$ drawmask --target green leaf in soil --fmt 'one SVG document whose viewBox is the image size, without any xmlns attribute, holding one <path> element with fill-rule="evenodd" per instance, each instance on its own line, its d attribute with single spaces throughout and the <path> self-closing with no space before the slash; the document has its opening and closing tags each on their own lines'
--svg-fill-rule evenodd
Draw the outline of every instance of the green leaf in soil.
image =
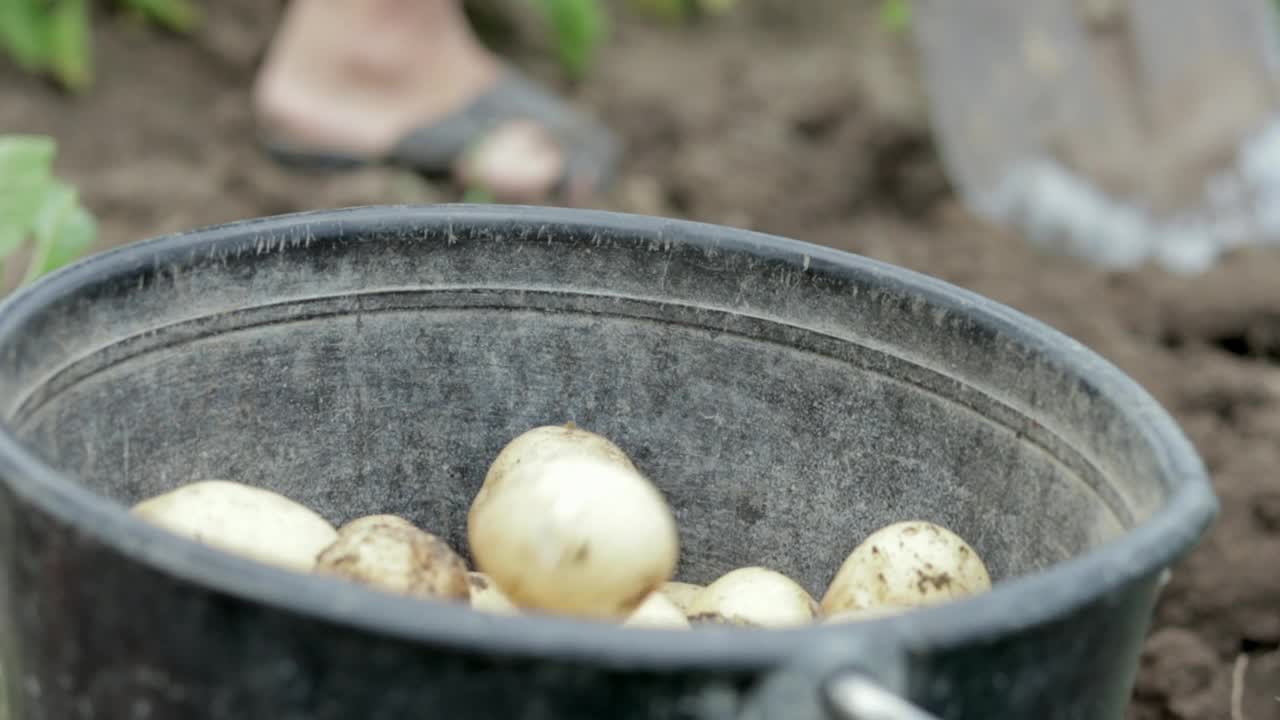
<svg viewBox="0 0 1280 720">
<path fill-rule="evenodd" d="M 543 9 L 551 24 L 556 40 L 557 52 L 562 63 L 572 74 L 579 77 L 584 74 L 604 35 L 605 25 L 604 13 L 598 0 L 542 0 Z"/>
<path fill-rule="evenodd" d="M 45 0 L 0 0 L 0 46 L 21 66 L 27 70 L 43 69 L 47 65 L 48 55 L 48 18 L 44 8 Z"/>
<path fill-rule="evenodd" d="M 631 7 L 640 12 L 667 22 L 677 22 L 685 20 L 690 12 L 691 0 L 630 0 Z"/>
<path fill-rule="evenodd" d="M 196 6 L 187 0 L 124 0 L 123 4 L 133 10 L 141 13 L 150 19 L 175 32 L 188 32 L 195 28 L 199 21 L 199 14 Z"/>
<path fill-rule="evenodd" d="M 706 15 L 718 16 L 725 15 L 734 10 L 737 4 L 736 0 L 696 0 L 695 4 L 697 7 L 698 11 Z"/>
<path fill-rule="evenodd" d="M 91 38 L 89 24 L 89 11 L 85 0 L 54 0 L 50 10 L 48 42 L 49 50 L 48 64 L 52 74 L 69 89 L 78 92 L 87 88 L 92 82 Z"/>
<path fill-rule="evenodd" d="M 491 204 L 495 202 L 495 195 L 487 189 L 481 186 L 476 185 L 467 187 L 464 192 L 462 198 L 462 202 L 466 203 L 483 204 Z"/>
<path fill-rule="evenodd" d="M 29 282 L 78 258 L 91 247 L 96 237 L 96 222 L 80 204 L 76 188 L 56 181 L 38 215 L 33 231 L 35 246 L 23 282 Z"/>
<path fill-rule="evenodd" d="M 33 135 L 0 136 L 0 260 L 7 258 L 16 251 L 33 228 L 54 182 L 50 171 L 57 147 L 51 138 Z"/>
<path fill-rule="evenodd" d="M 882 0 L 880 6 L 880 23 L 887 29 L 894 32 L 905 32 L 911 25 L 911 9 L 910 0 Z"/>
</svg>

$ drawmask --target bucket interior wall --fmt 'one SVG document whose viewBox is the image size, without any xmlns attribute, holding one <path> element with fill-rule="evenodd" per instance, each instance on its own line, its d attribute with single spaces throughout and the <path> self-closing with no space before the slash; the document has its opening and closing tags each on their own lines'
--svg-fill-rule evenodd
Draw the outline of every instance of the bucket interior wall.
<svg viewBox="0 0 1280 720">
<path fill-rule="evenodd" d="M 1019 337 L 1003 335 L 1000 319 L 974 317 L 866 272 L 837 271 L 799 247 L 727 246 L 679 235 L 590 226 L 383 226 L 353 223 L 257 232 L 238 225 L 162 256 L 135 247 L 143 267 L 114 267 L 93 284 L 72 290 L 24 320 L 19 340 L 0 348 L 0 395 L 4 420 L 42 458 L 95 490 L 126 504 L 200 478 L 232 479 L 271 488 L 312 507 L 336 524 L 368 513 L 400 513 L 466 551 L 466 512 L 491 460 L 506 441 L 535 425 L 572 421 L 613 438 L 664 491 L 675 509 L 682 540 L 681 578 L 701 583 L 737 566 L 763 565 L 784 571 L 819 595 L 846 554 L 868 533 L 893 520 L 923 518 L 942 523 L 972 542 L 997 578 L 1038 570 L 1114 537 L 1158 508 L 1164 495 L 1147 450 L 1107 398 Z"/>
</svg>

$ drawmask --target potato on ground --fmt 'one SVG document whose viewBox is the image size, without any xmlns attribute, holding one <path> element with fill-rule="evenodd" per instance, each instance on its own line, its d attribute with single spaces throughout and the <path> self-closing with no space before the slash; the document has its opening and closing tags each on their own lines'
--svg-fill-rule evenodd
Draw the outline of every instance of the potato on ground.
<svg viewBox="0 0 1280 720">
<path fill-rule="evenodd" d="M 312 571 L 318 554 L 337 537 L 332 525 L 314 511 L 275 492 L 226 480 L 205 480 L 191 483 L 138 503 L 130 511 L 135 517 L 198 542 L 270 565 L 301 572 Z"/>
</svg>

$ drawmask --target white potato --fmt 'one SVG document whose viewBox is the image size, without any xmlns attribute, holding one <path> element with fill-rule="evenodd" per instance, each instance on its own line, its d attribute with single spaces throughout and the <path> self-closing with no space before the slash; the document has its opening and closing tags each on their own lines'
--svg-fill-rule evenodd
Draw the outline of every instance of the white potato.
<svg viewBox="0 0 1280 720">
<path fill-rule="evenodd" d="M 782 627 L 803 625 L 813 622 L 817 615 L 817 604 L 806 590 L 785 575 L 763 567 L 746 567 L 731 571 L 710 584 L 696 596 L 688 612 L 689 620 L 696 622 L 711 622 L 756 627 Z"/>
<path fill-rule="evenodd" d="M 882 608 L 912 608 L 939 603 L 986 591 L 992 586 L 989 575 L 980 557 L 964 540 L 945 528 L 926 521 L 907 521 L 892 524 L 873 533 L 851 552 L 834 577 L 822 600 L 823 614 L 830 615 L 851 610 L 864 611 Z"/>
<path fill-rule="evenodd" d="M 391 525 L 406 528 L 417 529 L 417 526 L 408 520 L 394 514 L 375 514 L 354 518 L 337 529 L 339 534 L 356 532 L 376 526 Z"/>
<path fill-rule="evenodd" d="M 663 628 L 689 628 L 690 626 L 685 614 L 667 595 L 659 591 L 650 594 L 644 602 L 640 604 L 626 620 L 622 625 L 630 627 Z"/>
<path fill-rule="evenodd" d="M 907 612 L 911 608 L 891 607 L 886 607 L 867 609 L 852 609 L 839 611 L 822 619 L 822 623 L 842 623 L 867 621 Z"/>
<path fill-rule="evenodd" d="M 416 597 L 450 600 L 469 600 L 469 587 L 465 562 L 443 540 L 418 528 L 408 521 L 393 515 L 373 515 L 354 520 L 341 528 L 335 541 L 317 557 L 316 572 L 351 580 L 383 591 Z"/>
<path fill-rule="evenodd" d="M 575 456 L 598 457 L 634 469 L 634 465 L 622 449 L 603 436 L 577 427 L 573 422 L 563 425 L 541 426 L 522 433 L 504 446 L 491 464 L 476 499 L 477 503 L 494 486 L 500 485 L 521 464 L 539 463 L 554 457 Z"/>
<path fill-rule="evenodd" d="M 483 573 L 473 571 L 468 573 L 468 577 L 470 589 L 470 601 L 473 609 L 500 614 L 518 614 L 518 609 L 502 591 L 492 579 Z"/>
<path fill-rule="evenodd" d="M 622 619 L 673 575 L 679 549 L 676 521 L 662 494 L 614 445 L 598 435 L 573 427 L 535 428 L 516 439 L 498 455 L 468 514 L 469 545 L 478 569 L 490 576 L 518 607 L 552 613 L 604 619 Z"/>
<path fill-rule="evenodd" d="M 695 597 L 703 590 L 704 586 L 690 583 L 675 581 L 669 581 L 660 588 L 660 592 L 665 595 L 677 607 L 687 615 Z"/>
<path fill-rule="evenodd" d="M 138 503 L 130 511 L 135 517 L 201 543 L 268 564 L 300 572 L 311 571 L 320 552 L 338 536 L 334 527 L 317 513 L 277 493 L 231 481 L 208 480 L 194 482 Z"/>
</svg>

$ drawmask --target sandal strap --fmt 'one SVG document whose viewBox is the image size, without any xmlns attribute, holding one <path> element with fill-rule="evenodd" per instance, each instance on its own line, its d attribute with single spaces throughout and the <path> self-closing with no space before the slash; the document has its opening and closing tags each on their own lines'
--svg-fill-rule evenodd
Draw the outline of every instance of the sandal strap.
<svg viewBox="0 0 1280 720">
<path fill-rule="evenodd" d="M 616 141 L 606 129 L 514 70 L 508 68 L 495 84 L 462 108 L 408 133 L 391 151 L 390 161 L 422 171 L 444 174 L 450 172 L 458 160 L 488 134 L 515 120 L 531 120 L 552 135 L 565 155 L 566 174 L 589 171 L 599 175 L 598 184 L 603 184 L 611 174 L 619 153 Z"/>
</svg>

